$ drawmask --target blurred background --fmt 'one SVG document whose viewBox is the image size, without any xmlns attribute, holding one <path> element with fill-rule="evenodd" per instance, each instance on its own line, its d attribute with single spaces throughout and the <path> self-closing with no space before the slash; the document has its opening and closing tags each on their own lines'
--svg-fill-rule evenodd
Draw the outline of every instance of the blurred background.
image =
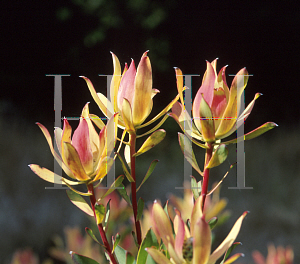
<svg viewBox="0 0 300 264">
<path fill-rule="evenodd" d="M 1 10 L 1 33 L 0 52 L 1 56 L 0 131 L 0 263 L 9 263 L 15 249 L 30 247 L 38 254 L 41 260 L 47 256 L 47 250 L 55 234 L 63 235 L 63 227 L 80 225 L 83 229 L 89 220 L 69 202 L 64 190 L 49 190 L 44 187 L 51 186 L 36 176 L 26 165 L 34 163 L 53 170 L 53 159 L 46 141 L 35 122 L 43 123 L 51 132 L 54 125 L 54 78 L 45 74 L 71 74 L 62 78 L 62 116 L 75 117 L 79 115 L 86 102 L 90 102 L 91 113 L 101 115 L 80 75 L 90 78 L 98 92 L 106 93 L 106 79 L 97 74 L 113 74 L 111 51 L 119 57 L 122 66 L 133 58 L 137 64 L 143 52 L 149 50 L 153 73 L 153 86 L 161 91 L 155 96 L 152 115 L 157 114 L 177 94 L 174 67 L 178 67 L 186 74 L 203 74 L 206 68 L 205 60 L 211 61 L 218 57 L 218 68 L 228 64 L 227 74 L 235 74 L 245 66 L 251 75 L 245 93 L 246 104 L 250 102 L 256 92 L 262 93 L 245 125 L 247 132 L 268 121 L 275 121 L 279 127 L 252 141 L 245 143 L 246 171 L 246 186 L 251 186 L 254 190 L 231 190 L 227 188 L 236 186 L 236 172 L 232 170 L 223 185 L 220 195 L 229 199 L 228 207 L 233 215 L 219 235 L 224 237 L 238 216 L 247 209 L 251 212 L 247 217 L 238 238 L 244 245 L 236 252 L 244 252 L 245 256 L 240 263 L 251 263 L 251 252 L 256 248 L 266 256 L 268 242 L 277 245 L 292 245 L 295 250 L 295 263 L 299 263 L 300 233 L 299 219 L 300 205 L 300 180 L 299 103 L 300 93 L 298 76 L 300 16 L 295 3 L 291 1 L 254 1 L 248 2 L 230 1 L 128 0 L 67 0 L 59 1 L 7 1 Z M 142 188 L 139 194 L 148 202 L 158 198 L 165 202 L 169 192 L 181 193 L 174 188 L 183 185 L 183 157 L 177 142 L 178 127 L 174 120 L 168 119 L 163 127 L 167 132 L 167 136 L 162 143 L 145 155 L 139 170 L 143 176 L 153 158 L 160 160 L 146 188 Z M 234 146 L 230 146 L 231 155 L 221 167 L 212 171 L 212 178 L 220 179 L 236 159 Z M 202 76 L 192 78 L 192 92 L 194 96 L 201 83 Z M 199 149 L 196 156 L 201 160 L 205 154 Z M 230 84 L 233 77 L 228 76 L 226 81 Z"/>
</svg>

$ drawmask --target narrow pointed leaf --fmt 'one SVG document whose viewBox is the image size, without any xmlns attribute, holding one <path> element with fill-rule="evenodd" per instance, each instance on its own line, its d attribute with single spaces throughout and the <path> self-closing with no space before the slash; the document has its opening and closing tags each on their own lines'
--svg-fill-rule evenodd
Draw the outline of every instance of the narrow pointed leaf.
<svg viewBox="0 0 300 264">
<path fill-rule="evenodd" d="M 141 198 L 140 197 L 138 201 L 137 216 L 137 221 L 141 220 L 142 214 L 143 214 L 144 204 L 144 200 Z"/>
<path fill-rule="evenodd" d="M 231 230 L 227 236 L 224 240 L 218 247 L 211 255 L 207 264 L 214 264 L 227 250 L 233 243 L 237 236 L 240 230 L 243 220 L 247 214 L 249 212 L 244 212 L 239 218 L 236 222 Z"/>
<path fill-rule="evenodd" d="M 121 162 L 123 171 L 125 175 L 129 182 L 134 182 L 134 180 L 131 175 L 127 168 L 127 167 L 124 161 L 119 153 L 117 153 L 117 155 L 119 159 Z"/>
<path fill-rule="evenodd" d="M 197 172 L 201 175 L 203 175 L 198 165 L 193 151 L 191 142 L 186 135 L 182 134 L 183 133 L 178 133 L 179 144 L 184 155 L 187 160 Z"/>
<path fill-rule="evenodd" d="M 149 253 L 156 263 L 163 264 L 172 264 L 172 263 L 163 253 L 158 250 L 154 248 L 146 248 L 147 252 Z"/>
<path fill-rule="evenodd" d="M 138 151 L 132 156 L 134 156 L 136 157 L 146 152 L 151 149 L 158 144 L 165 138 L 166 132 L 165 130 L 161 129 L 160 129 L 156 131 L 149 136 Z"/>
<path fill-rule="evenodd" d="M 105 216 L 105 206 L 101 204 L 96 203 L 95 206 L 95 211 L 96 215 L 97 225 L 101 224 Z"/>
<path fill-rule="evenodd" d="M 94 100 L 96 102 L 100 109 L 104 114 L 106 116 L 110 118 L 113 114 L 108 110 L 106 105 L 104 105 L 102 101 L 100 99 L 92 83 L 87 77 L 81 76 L 79 77 L 83 78 L 86 81 L 87 85 Z"/>
<path fill-rule="evenodd" d="M 228 155 L 228 150 L 225 144 L 221 144 L 214 152 L 212 157 L 206 167 L 207 168 L 212 168 L 218 166 L 223 163 L 226 159 Z"/>
<path fill-rule="evenodd" d="M 112 184 L 106 193 L 99 199 L 97 200 L 99 201 L 107 196 L 111 193 L 117 188 L 120 186 L 124 179 L 124 176 L 122 175 L 118 177 Z"/>
<path fill-rule="evenodd" d="M 63 178 L 63 180 L 68 187 L 73 191 L 78 194 L 82 196 L 91 196 L 92 194 L 88 192 L 86 193 L 79 191 L 74 188 L 66 182 L 64 180 Z"/>
<path fill-rule="evenodd" d="M 177 88 L 181 103 L 183 104 L 181 105 L 184 105 L 183 92 L 184 88 L 183 90 L 183 75 L 181 69 L 180 69 L 176 67 L 174 68 L 175 70 L 177 84 Z"/>
<path fill-rule="evenodd" d="M 121 237 L 119 233 L 117 233 L 114 240 L 113 241 L 113 245 L 112 254 L 119 243 L 120 241 L 120 239 Z"/>
<path fill-rule="evenodd" d="M 241 137 L 229 141 L 223 142 L 222 143 L 227 145 L 230 144 L 236 143 L 240 142 L 244 140 L 249 140 L 257 137 L 274 128 L 278 126 L 276 123 L 272 122 L 268 122 L 250 132 Z"/>
<path fill-rule="evenodd" d="M 119 193 L 130 206 L 132 205 L 129 197 L 125 188 L 123 184 L 122 184 L 119 186 L 124 188 L 120 189 L 117 189 Z"/>
<path fill-rule="evenodd" d="M 99 242 L 99 241 L 94 234 L 92 230 L 93 229 L 91 229 L 87 227 L 86 226 L 85 230 L 88 235 L 98 244 L 105 248 L 105 246 Z"/>
<path fill-rule="evenodd" d="M 104 231 L 107 229 L 109 219 L 110 213 L 110 201 L 112 200 L 109 200 L 106 206 L 106 213 L 103 225 Z"/>
<path fill-rule="evenodd" d="M 137 192 L 145 182 L 147 180 L 154 170 L 159 160 L 153 160 L 151 163 L 145 176 L 139 187 L 137 188 Z"/>
<path fill-rule="evenodd" d="M 92 259 L 82 255 L 76 253 L 71 251 L 70 253 L 73 261 L 74 261 L 75 264 L 99 264 L 98 262 Z"/>
<path fill-rule="evenodd" d="M 196 200 L 199 198 L 202 188 L 201 187 L 201 181 L 199 181 L 199 184 L 196 180 L 195 177 L 191 176 L 191 187 L 195 201 Z M 200 182 L 200 187 L 199 185 Z"/>
<path fill-rule="evenodd" d="M 46 181 L 52 183 L 66 185 L 65 181 L 66 182 L 70 185 L 77 185 L 82 183 L 78 182 L 71 181 L 62 177 L 47 169 L 38 165 L 34 164 L 30 164 L 29 166 L 31 170 L 41 178 Z"/>
<path fill-rule="evenodd" d="M 159 129 L 159 128 L 166 120 L 169 116 L 170 115 L 165 115 L 161 121 L 154 127 L 150 130 L 143 134 L 139 135 L 137 135 L 137 138 L 139 138 L 147 135 L 151 133 L 152 133 L 158 129 Z"/>
<path fill-rule="evenodd" d="M 66 190 L 68 196 L 71 202 L 80 209 L 87 214 L 91 216 L 94 216 L 93 210 L 91 208 L 81 195 L 80 195 L 72 190 Z"/>
<path fill-rule="evenodd" d="M 137 259 L 137 264 L 144 264 L 148 263 L 147 259 L 148 257 L 148 253 L 145 249 L 152 246 L 157 247 L 159 246 L 156 236 L 153 231 L 152 229 L 149 229 L 139 249 Z"/>
<path fill-rule="evenodd" d="M 214 218 L 210 219 L 208 223 L 211 230 L 215 227 L 218 221 L 218 218 L 216 217 L 212 217 Z"/>
<path fill-rule="evenodd" d="M 224 262 L 223 260 L 220 264 L 230 264 L 236 261 L 238 258 L 246 256 L 242 253 L 238 253 L 236 254 L 235 254 L 228 259 Z"/>
<path fill-rule="evenodd" d="M 235 244 L 234 242 L 228 250 L 227 250 L 225 255 L 224 256 L 223 263 L 226 259 L 227 261 L 227 259 L 232 252 L 235 248 L 237 246 L 242 244 L 239 242 L 235 242 Z"/>
</svg>

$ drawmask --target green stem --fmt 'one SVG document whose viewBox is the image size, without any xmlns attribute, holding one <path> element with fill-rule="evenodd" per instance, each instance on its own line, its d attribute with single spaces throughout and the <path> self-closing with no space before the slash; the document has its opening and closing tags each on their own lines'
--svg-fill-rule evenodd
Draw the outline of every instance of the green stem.
<svg viewBox="0 0 300 264">
<path fill-rule="evenodd" d="M 131 183 L 132 205 L 133 209 L 135 225 L 136 229 L 137 241 L 139 245 L 141 245 L 142 239 L 141 234 L 141 230 L 140 221 L 137 220 L 137 207 L 136 188 L 136 176 L 135 157 L 133 156 L 136 152 L 136 134 L 132 133 L 131 133 L 129 137 L 130 151 L 131 164 L 130 162 L 131 170 L 131 175 L 134 180 L 134 182 L 131 182 Z"/>
<path fill-rule="evenodd" d="M 203 181 L 202 187 L 201 194 L 203 197 L 202 206 L 202 210 L 204 209 L 205 201 L 207 194 L 208 190 L 208 186 L 209 180 L 210 169 L 206 168 L 204 169 L 203 178 L 204 178 Z M 210 160 L 212 156 L 213 149 L 213 145 L 209 143 L 206 143 L 206 145 L 208 148 L 206 149 L 205 160 L 205 166 L 207 165 Z"/>
<path fill-rule="evenodd" d="M 101 223 L 97 225 L 101 238 L 111 261 L 111 263 L 116 264 L 118 264 L 113 254 L 110 246 L 108 241 L 106 237 L 105 231 L 104 231 L 102 223 Z M 87 185 L 88 191 L 93 195 L 89 195 L 92 208 L 96 222 L 97 222 L 96 214 L 95 209 L 96 199 L 94 191 L 94 187 L 92 183 Z"/>
</svg>

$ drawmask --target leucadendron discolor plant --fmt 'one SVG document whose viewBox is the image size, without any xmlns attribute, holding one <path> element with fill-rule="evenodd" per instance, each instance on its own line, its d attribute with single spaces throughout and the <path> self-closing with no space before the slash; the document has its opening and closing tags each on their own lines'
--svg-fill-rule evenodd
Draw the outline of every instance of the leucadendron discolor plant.
<svg viewBox="0 0 300 264">
<path fill-rule="evenodd" d="M 63 129 L 55 128 L 55 141 L 59 154 L 55 151 L 50 134 L 44 126 L 37 123 L 45 136 L 54 157 L 68 177 L 57 175 L 47 169 L 35 164 L 29 165 L 33 172 L 48 182 L 62 184 L 68 186 L 67 194 L 72 203 L 88 215 L 94 217 L 102 242 L 97 237 L 90 228 L 86 228 L 87 233 L 104 251 L 107 261 L 114 264 L 150 264 L 154 263 L 163 264 L 213 264 L 223 256 L 222 264 L 232 263 L 243 254 L 230 254 L 239 243 L 235 241 L 247 212 L 242 213 L 223 242 L 215 250 L 211 250 L 212 238 L 212 229 L 217 223 L 217 215 L 227 206 L 222 199 L 206 203 L 207 197 L 219 188 L 221 181 L 208 192 L 210 169 L 219 165 L 226 159 L 228 152 L 226 145 L 254 138 L 273 128 L 277 124 L 269 122 L 239 138 L 227 141 L 223 140 L 237 130 L 249 116 L 256 100 L 260 96 L 258 92 L 248 106 L 240 111 L 243 91 L 248 81 L 248 73 L 245 68 L 240 70 L 234 78 L 230 88 L 227 85 L 225 74 L 226 65 L 217 73 L 216 68 L 217 60 L 207 63 L 207 69 L 203 76 L 203 80 L 194 100 L 192 111 L 193 117 L 186 111 L 184 100 L 183 74 L 179 68 L 175 68 L 178 94 L 166 107 L 151 120 L 147 121 L 152 109 L 154 96 L 160 92 L 152 87 L 152 70 L 148 52 L 144 52 L 137 67 L 132 59 L 130 66 L 125 65 L 123 71 L 118 56 L 112 53 L 114 71 L 110 86 L 110 100 L 101 93 L 97 93 L 92 83 L 87 77 L 81 76 L 85 81 L 93 98 L 107 119 L 106 125 L 98 115 L 89 113 L 88 103 L 83 108 L 78 126 L 72 135 L 71 127 L 65 118 Z M 137 199 L 137 193 L 152 173 L 158 161 L 153 159 L 145 176 L 136 175 L 136 158 L 151 149 L 163 140 L 167 132 L 160 128 L 169 116 L 175 119 L 184 133 L 179 133 L 179 144 L 186 158 L 202 179 L 197 181 L 195 177 L 191 177 L 192 192 L 186 194 L 183 200 L 172 195 L 171 202 L 178 205 L 171 217 L 168 202 L 164 207 L 157 201 L 148 209 L 144 208 L 144 202 L 142 198 Z M 110 224 L 110 215 L 114 215 L 110 205 L 112 192 L 118 191 L 124 201 L 122 208 L 123 212 L 132 212 L 132 238 L 135 244 L 122 242 L 120 233 L 116 231 L 112 238 L 107 236 L 107 231 Z M 108 189 L 100 194 L 94 190 L 104 179 L 118 156 L 125 175 L 119 176 Z M 203 172 L 199 167 L 192 149 L 192 143 L 205 149 L 205 160 Z M 90 258 L 71 252 L 74 263 L 98 263 Z M 148 136 L 137 151 L 136 141 Z M 123 181 L 126 177 L 130 184 L 130 190 L 125 189 Z M 147 132 L 138 133 L 139 129 L 147 127 L 153 125 Z M 86 186 L 86 191 L 78 190 L 78 185 Z M 89 198 L 89 204 L 85 198 Z"/>
</svg>

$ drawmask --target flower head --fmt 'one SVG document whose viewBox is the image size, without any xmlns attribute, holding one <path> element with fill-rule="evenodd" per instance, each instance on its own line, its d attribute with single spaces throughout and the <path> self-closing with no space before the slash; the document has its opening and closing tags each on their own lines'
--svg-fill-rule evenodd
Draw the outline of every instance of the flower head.
<svg viewBox="0 0 300 264">
<path fill-rule="evenodd" d="M 106 125 L 100 120 L 96 121 L 101 129 L 99 135 L 96 131 L 90 119 L 89 114 L 88 104 L 86 104 L 82 112 L 79 124 L 72 137 L 72 129 L 67 119 L 64 119 L 64 124 L 63 129 L 59 128 L 55 128 L 54 134 L 59 154 L 54 150 L 51 137 L 47 129 L 42 124 L 37 123 L 47 139 L 51 152 L 66 174 L 71 178 L 80 182 L 91 183 L 103 178 L 107 174 L 113 163 L 113 158 L 110 157 L 114 147 L 114 136 L 116 127 L 114 123 L 114 118 L 111 118 Z M 36 174 L 45 180 L 54 183 L 60 183 L 56 181 L 54 176 L 61 181 L 62 184 L 74 185 L 78 182 L 70 181 L 60 176 L 56 175 L 52 172 L 35 164 L 31 164 L 30 167 Z"/>
<path fill-rule="evenodd" d="M 109 100 L 102 94 L 96 92 L 92 84 L 88 78 L 83 77 L 86 81 L 93 97 L 103 113 L 108 117 L 111 117 L 115 111 L 115 113 L 120 112 L 119 121 L 119 126 L 125 127 L 128 132 L 134 132 L 138 126 L 142 124 L 149 115 L 152 109 L 153 103 L 152 99 L 159 91 L 156 89 L 152 89 L 152 73 L 150 60 L 146 51 L 142 56 L 137 68 L 137 70 L 133 59 L 128 69 L 127 65 L 125 65 L 123 73 L 121 75 L 121 68 L 119 60 L 116 55 L 112 53 L 114 68 L 114 72 L 110 87 L 110 94 L 111 100 Z"/>
<path fill-rule="evenodd" d="M 256 99 L 260 97 L 261 93 L 256 93 L 253 100 L 250 103 L 245 109 L 241 109 L 241 103 L 243 99 L 243 92 L 247 84 L 249 77 L 248 71 L 244 68 L 239 71 L 234 78 L 229 89 L 226 81 L 225 70 L 227 66 L 225 66 L 217 73 L 216 69 L 217 59 L 212 62 L 207 62 L 207 69 L 203 77 L 202 84 L 197 93 L 193 102 L 192 112 L 194 122 L 192 125 L 192 136 L 201 141 L 213 143 L 230 135 L 242 125 L 250 114 L 253 108 Z M 183 103 L 176 103 L 173 107 L 171 116 L 183 127 L 183 122 L 187 121 L 191 121 L 189 114 L 185 111 Z M 257 136 L 276 126 L 276 124 L 269 122 L 245 135 L 249 139 Z M 182 78 L 182 74 L 177 76 L 177 84 L 183 83 L 179 80 Z M 182 86 L 178 86 L 179 93 L 182 93 Z M 181 72 L 178 68 L 176 72 Z"/>
<path fill-rule="evenodd" d="M 256 264 L 293 264 L 294 257 L 294 253 L 292 248 L 288 246 L 288 247 L 285 248 L 281 246 L 276 247 L 272 244 L 268 246 L 268 254 L 266 258 L 264 258 L 262 254 L 258 251 L 254 251 L 252 254 L 253 260 L 254 260 Z"/>
<path fill-rule="evenodd" d="M 211 231 L 209 225 L 205 220 L 205 217 L 201 209 L 202 195 L 196 201 L 194 205 L 190 220 L 190 227 L 187 226 L 183 220 L 179 211 L 177 209 L 173 224 L 175 235 L 174 237 L 169 217 L 159 203 L 154 203 L 152 211 L 152 215 L 154 224 L 154 230 L 161 238 L 169 253 L 170 259 L 160 251 L 154 248 L 148 248 L 147 251 L 157 263 L 194 264 L 213 264 L 231 247 L 239 232 L 243 220 L 247 214 L 247 211 L 238 219 L 224 241 L 211 254 Z M 243 254 L 237 254 L 232 257 L 237 258 Z M 225 263 L 231 263 L 229 258 Z"/>
</svg>

